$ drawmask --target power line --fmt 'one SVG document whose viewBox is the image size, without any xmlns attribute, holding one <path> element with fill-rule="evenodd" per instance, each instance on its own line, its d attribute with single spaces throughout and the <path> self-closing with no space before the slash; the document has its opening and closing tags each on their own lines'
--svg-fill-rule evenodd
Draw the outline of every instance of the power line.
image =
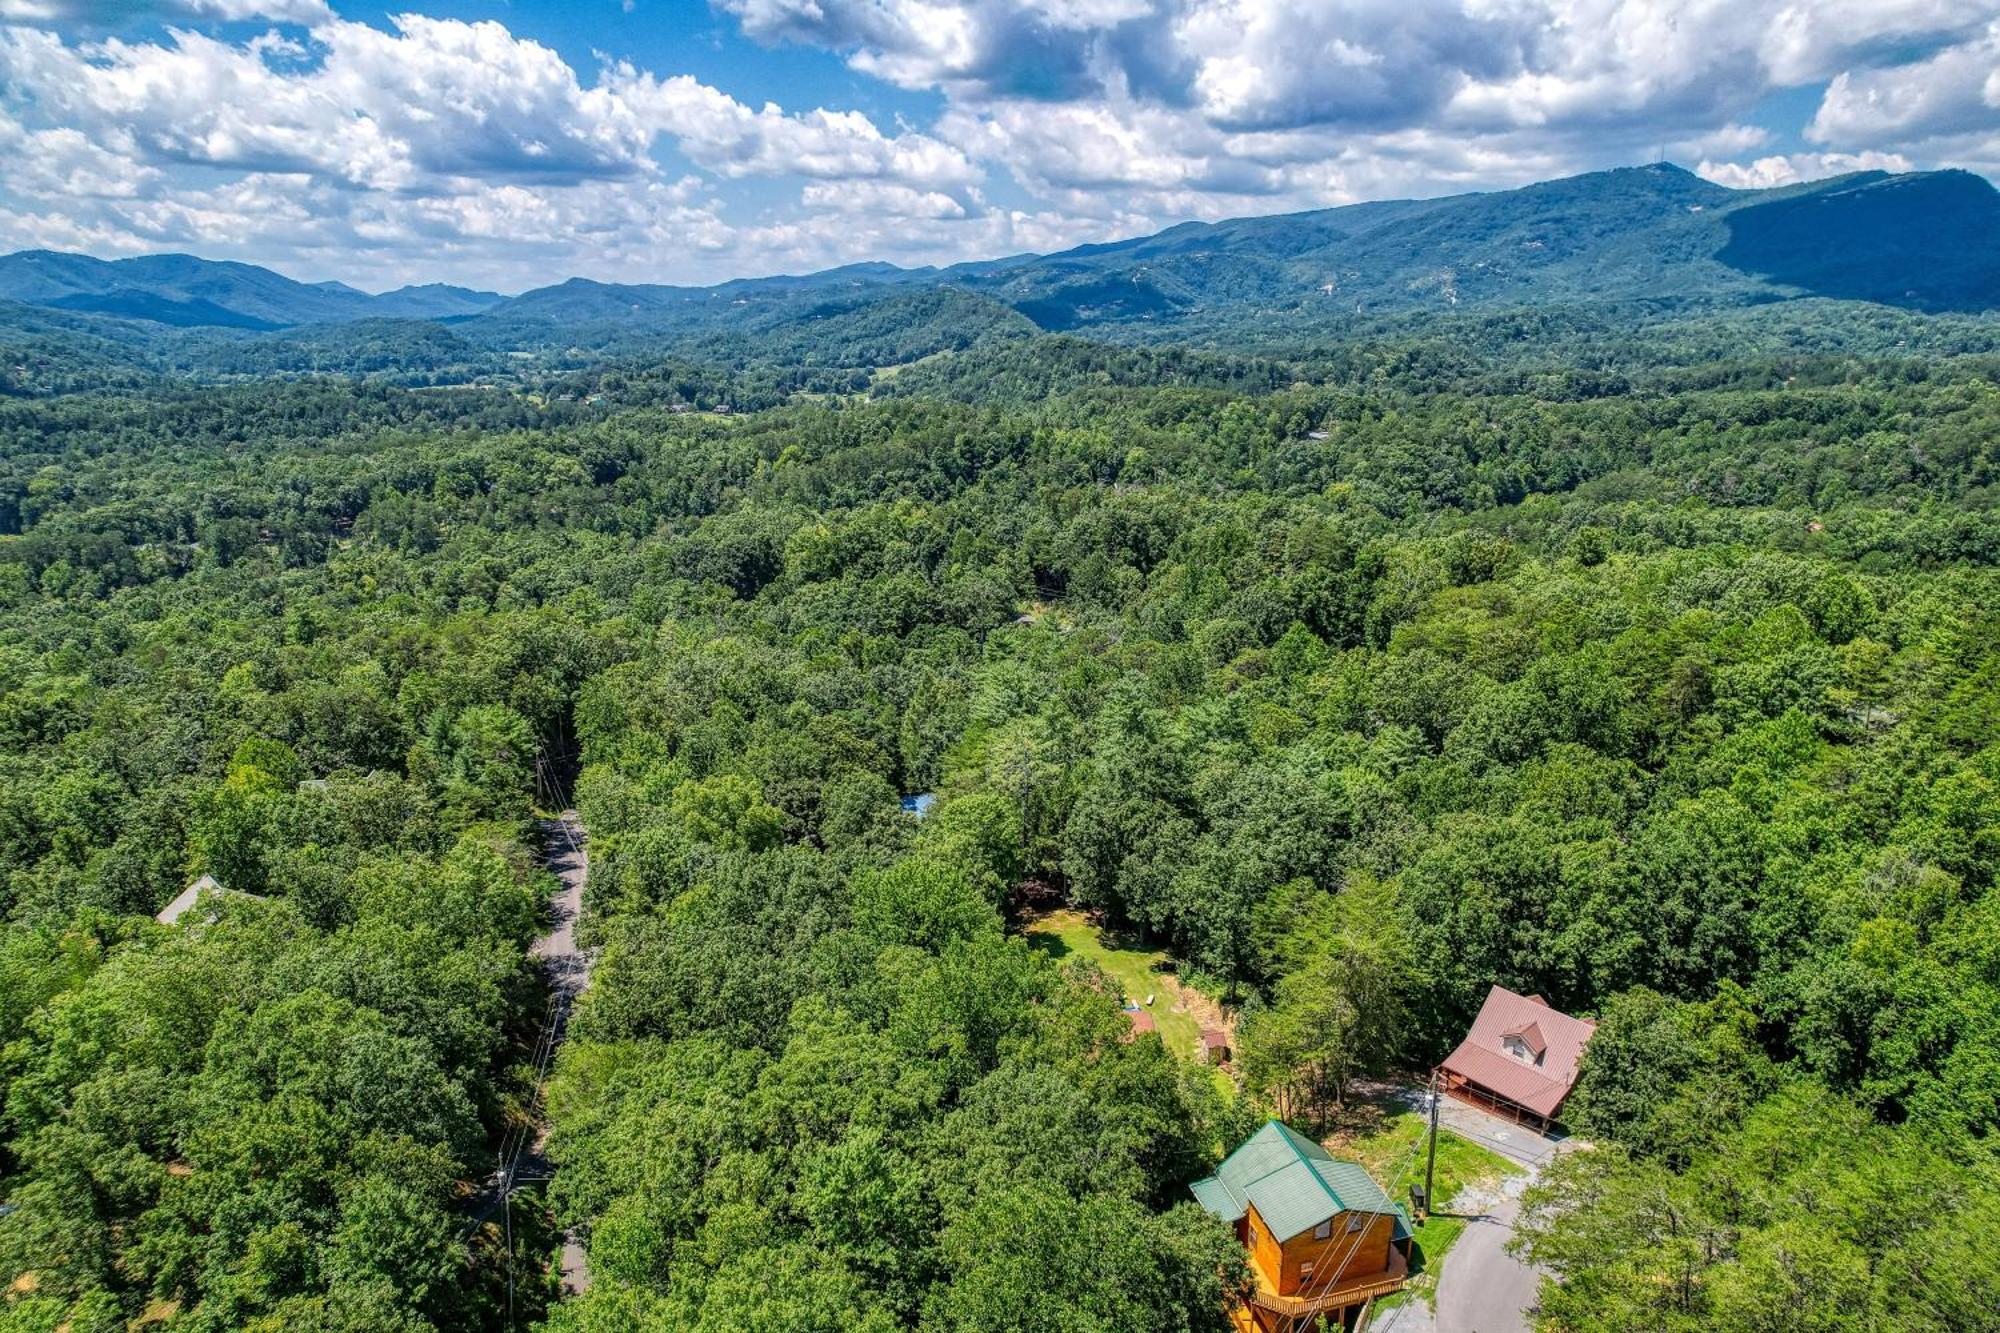
<svg viewBox="0 0 2000 1333">
<path fill-rule="evenodd" d="M 1348 1246 L 1339 1266 L 1330 1273 L 1324 1282 L 1316 1276 L 1297 1299 L 1309 1303 L 1330 1294 L 1335 1289 L 1346 1268 L 1358 1254 L 1368 1234 L 1368 1227 L 1364 1226 Z M 1417 1152 L 1424 1142 L 1422 1134 L 1413 1142 L 1409 1153 L 1389 1178 L 1391 1192 L 1395 1187 L 1395 1183 L 1414 1162 Z M 1320 1297 L 1312 1294 L 1316 1287 L 1323 1288 Z M 1394 1200 L 1391 1194 L 1390 1200 L 1393 1209 Z"/>
<path fill-rule="evenodd" d="M 530 1096 L 521 1118 L 510 1127 L 497 1152 L 495 1176 L 499 1184 L 499 1200 L 504 1207 L 521 1179 L 518 1169 L 538 1124 L 544 1099 L 546 1083 L 556 1049 L 565 1030 L 573 1000 L 570 981 L 552 978 L 550 1005 L 539 1028 L 530 1059 L 535 1071 Z M 576 858 L 587 875 L 587 858 L 567 819 L 556 820 Z M 490 1216 L 490 1204 L 468 1221 L 466 1237 Z M 551 781 L 550 785 L 557 797 L 561 796 L 560 786 Z M 536 757 L 538 768 L 544 763 L 538 750 Z M 510 1240 L 510 1273 L 512 1260 Z"/>
</svg>

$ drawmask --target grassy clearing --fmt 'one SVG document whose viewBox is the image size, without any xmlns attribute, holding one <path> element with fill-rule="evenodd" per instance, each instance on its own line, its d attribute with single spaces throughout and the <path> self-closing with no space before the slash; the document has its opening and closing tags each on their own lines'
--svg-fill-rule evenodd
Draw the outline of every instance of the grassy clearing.
<svg viewBox="0 0 2000 1333">
<path fill-rule="evenodd" d="M 1466 1218 L 1452 1215 L 1461 1196 L 1471 1199 L 1521 1170 L 1519 1166 L 1441 1127 L 1438 1138 L 1435 1181 L 1436 1199 L 1431 1217 L 1415 1227 L 1408 1290 L 1379 1303 L 1384 1309 L 1418 1294 L 1428 1303 L 1434 1303 L 1437 1276 L 1447 1252 L 1466 1228 Z M 1409 1186 L 1424 1179 L 1426 1156 L 1423 1146 L 1428 1117 L 1415 1111 L 1397 1110 L 1363 1132 L 1328 1139 L 1328 1150 L 1360 1161 L 1393 1198 L 1408 1207 Z"/>
<path fill-rule="evenodd" d="M 1025 932 L 1030 943 L 1053 957 L 1084 959 L 1096 964 L 1122 991 L 1127 1001 L 1143 1005 L 1149 995 L 1155 998 L 1148 1010 L 1164 1043 L 1175 1055 L 1190 1061 L 1199 1059 L 1199 1036 L 1203 1025 L 1221 1022 L 1221 1011 L 1211 999 L 1181 982 L 1170 969 L 1174 966 L 1163 951 L 1127 947 L 1108 937 L 1082 913 L 1067 909 L 1049 913 L 1027 924 Z"/>
</svg>

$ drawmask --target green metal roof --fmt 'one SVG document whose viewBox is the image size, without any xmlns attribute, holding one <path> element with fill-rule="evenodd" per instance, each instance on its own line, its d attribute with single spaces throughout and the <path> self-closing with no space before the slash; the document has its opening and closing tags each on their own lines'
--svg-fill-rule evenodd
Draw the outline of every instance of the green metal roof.
<svg viewBox="0 0 2000 1333">
<path fill-rule="evenodd" d="M 1191 1188 L 1197 1201 L 1208 1211 L 1231 1223 L 1253 1205 L 1269 1230 L 1281 1243 L 1346 1211 L 1394 1214 L 1406 1234 L 1408 1218 L 1359 1164 L 1335 1159 L 1320 1146 L 1273 1119 L 1230 1155 L 1213 1176 L 1194 1183 Z"/>
<path fill-rule="evenodd" d="M 1233 1222 L 1244 1215 L 1244 1200 L 1231 1194 L 1226 1186 L 1217 1178 L 1211 1177 L 1193 1183 L 1191 1189 L 1201 1206 L 1227 1222 Z"/>
</svg>

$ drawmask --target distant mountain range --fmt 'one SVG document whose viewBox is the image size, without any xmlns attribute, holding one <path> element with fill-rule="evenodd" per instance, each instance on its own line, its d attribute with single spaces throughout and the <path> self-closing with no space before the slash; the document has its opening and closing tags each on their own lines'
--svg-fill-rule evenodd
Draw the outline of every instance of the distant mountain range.
<svg viewBox="0 0 2000 1333">
<path fill-rule="evenodd" d="M 577 278 L 512 297 L 431 283 L 373 296 L 340 283 L 302 284 L 255 266 L 171 254 L 113 261 L 38 250 L 0 257 L 0 301 L 158 326 L 268 334 L 305 326 L 360 324 L 379 333 L 382 321 L 439 321 L 468 346 L 494 348 L 600 345 L 637 333 L 724 338 L 793 321 L 858 320 L 877 338 L 884 320 L 856 314 L 882 301 L 906 302 L 914 290 L 949 289 L 960 296 L 921 307 L 932 322 L 980 307 L 984 321 L 1053 330 L 1173 331 L 1256 319 L 1306 327 L 1359 315 L 1558 304 L 1634 304 L 1671 309 L 1745 305 L 1808 296 L 1862 300 L 1926 311 L 2000 310 L 2000 191 L 1970 172 L 1863 173 L 1774 190 L 1729 190 L 1667 163 L 1577 176 L 1517 189 L 1172 227 L 1152 236 L 1049 254 L 917 270 L 867 263 L 804 276 L 739 280 L 706 287 L 612 284 Z M 0 330 L 19 323 L 0 309 Z"/>
<path fill-rule="evenodd" d="M 100 314 L 183 327 L 221 327 L 266 330 L 302 325 L 385 318 L 430 319 L 477 314 L 504 302 L 499 294 L 437 284 L 411 286 L 375 296 L 338 282 L 304 284 L 257 266 L 174 254 L 105 261 L 84 255 L 36 250 L 0 256 L 0 298 L 51 308 Z"/>
</svg>

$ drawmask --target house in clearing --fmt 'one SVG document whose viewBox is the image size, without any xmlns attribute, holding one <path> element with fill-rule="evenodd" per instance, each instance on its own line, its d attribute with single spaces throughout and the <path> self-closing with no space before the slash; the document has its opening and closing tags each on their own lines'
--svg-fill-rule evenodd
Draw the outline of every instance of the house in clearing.
<svg viewBox="0 0 2000 1333">
<path fill-rule="evenodd" d="M 1465 1040 L 1438 1066 L 1439 1085 L 1448 1094 L 1544 1131 L 1557 1122 L 1560 1108 L 1576 1081 L 1580 1058 L 1595 1030 L 1595 1022 L 1556 1011 L 1538 995 L 1523 996 L 1496 985 L 1491 988 Z"/>
<path fill-rule="evenodd" d="M 1324 1317 L 1329 1327 L 1338 1327 L 1374 1298 L 1400 1289 L 1406 1281 L 1411 1233 L 1409 1219 L 1359 1164 L 1335 1159 L 1319 1145 L 1273 1119 L 1235 1150 L 1212 1177 L 1195 1182 L 1191 1190 L 1202 1207 L 1231 1225 L 1248 1251 L 1254 1286 L 1247 1302 L 1231 1313 L 1239 1333 L 1306 1333 Z"/>
</svg>

